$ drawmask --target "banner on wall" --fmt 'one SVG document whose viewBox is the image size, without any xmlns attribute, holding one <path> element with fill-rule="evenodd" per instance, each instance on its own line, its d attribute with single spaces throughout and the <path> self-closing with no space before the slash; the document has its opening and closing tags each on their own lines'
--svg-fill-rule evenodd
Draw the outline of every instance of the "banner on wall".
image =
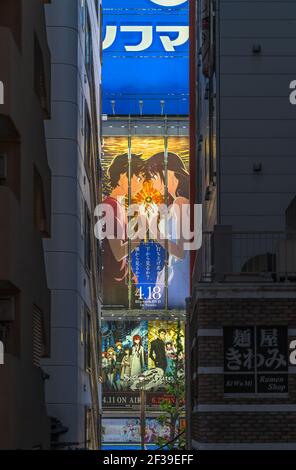
<svg viewBox="0 0 296 470">
<path fill-rule="evenodd" d="M 103 439 L 103 443 L 116 443 L 135 444 L 141 442 L 140 419 L 136 418 L 122 418 L 118 419 L 112 418 L 108 418 L 102 420 L 102 425 L 104 430 Z M 170 436 L 170 427 L 159 423 L 157 419 L 147 417 L 145 424 L 145 443 L 156 443 L 161 438 L 168 441 Z"/>
<path fill-rule="evenodd" d="M 131 138 L 125 137 L 104 137 L 103 174 L 103 202 L 106 207 L 104 216 L 110 207 L 115 227 L 114 237 L 106 237 L 103 241 L 103 307 L 126 308 L 145 310 L 185 309 L 185 300 L 189 293 L 189 253 L 179 228 L 187 211 L 189 215 L 189 146 L 188 137 L 172 137 L 136 136 Z M 129 242 L 127 231 L 128 217 L 126 209 L 136 203 L 143 212 L 143 217 L 150 218 L 153 211 L 166 205 L 167 209 L 166 222 L 160 221 L 155 229 L 161 240 L 151 237 L 151 232 L 139 241 Z"/>
<path fill-rule="evenodd" d="M 104 321 L 102 324 L 102 359 L 103 381 L 103 387 L 105 391 L 126 391 L 131 389 L 131 387 L 141 374 L 148 369 L 148 321 Z"/>
<path fill-rule="evenodd" d="M 178 351 L 178 379 L 182 380 L 184 376 L 184 356 L 185 346 L 184 342 L 185 328 L 183 322 L 155 321 L 125 321 L 103 321 L 102 326 L 102 359 L 104 404 L 109 407 L 131 407 L 139 405 L 139 390 L 144 386 L 152 406 L 159 405 L 161 398 L 160 392 L 165 396 L 168 385 L 174 382 L 175 365 Z M 141 375 L 142 381 L 138 379 Z"/>
<path fill-rule="evenodd" d="M 103 404 L 104 410 L 109 409 L 119 408 L 130 409 L 135 409 L 140 407 L 140 393 L 120 391 L 108 392 L 105 391 L 103 397 Z M 175 404 L 176 401 L 174 397 L 164 392 L 146 392 L 146 397 L 145 402 L 147 408 L 153 408 L 157 409 L 160 405 L 163 400 L 170 403 Z"/>
<path fill-rule="evenodd" d="M 143 114 L 188 115 L 189 90 L 189 0 L 103 0 L 103 75 L 102 79 L 103 101 L 103 112 L 107 114 L 127 115 L 134 114 L 140 114 L 140 102 Z"/>
</svg>

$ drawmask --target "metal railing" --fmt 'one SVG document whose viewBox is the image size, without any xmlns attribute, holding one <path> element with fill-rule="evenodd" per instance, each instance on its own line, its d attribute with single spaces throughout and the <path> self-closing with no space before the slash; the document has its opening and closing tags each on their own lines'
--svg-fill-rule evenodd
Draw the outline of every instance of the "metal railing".
<svg viewBox="0 0 296 470">
<path fill-rule="evenodd" d="M 194 279 L 199 282 L 247 281 L 270 282 L 296 281 L 296 232 L 241 232 L 233 231 L 227 227 L 219 226 L 213 232 L 204 232 L 202 247 L 198 253 L 196 259 L 194 273 Z"/>
</svg>

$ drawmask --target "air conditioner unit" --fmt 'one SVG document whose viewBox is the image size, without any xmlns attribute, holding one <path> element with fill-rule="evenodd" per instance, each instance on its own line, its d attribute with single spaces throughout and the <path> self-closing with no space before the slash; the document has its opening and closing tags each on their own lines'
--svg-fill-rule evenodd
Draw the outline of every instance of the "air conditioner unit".
<svg viewBox="0 0 296 470">
<path fill-rule="evenodd" d="M 7 178 L 7 155 L 5 154 L 0 154 L 0 183 L 6 180 Z"/>
<path fill-rule="evenodd" d="M 15 319 L 15 305 L 14 298 L 12 297 L 0 297 L 0 323 L 5 322 L 3 323 L 13 322 Z"/>
<path fill-rule="evenodd" d="M 288 239 L 280 241 L 277 247 L 276 259 L 277 273 L 279 276 L 286 275 L 289 277 L 292 276 L 296 276 L 296 240 L 292 239 Z"/>
</svg>

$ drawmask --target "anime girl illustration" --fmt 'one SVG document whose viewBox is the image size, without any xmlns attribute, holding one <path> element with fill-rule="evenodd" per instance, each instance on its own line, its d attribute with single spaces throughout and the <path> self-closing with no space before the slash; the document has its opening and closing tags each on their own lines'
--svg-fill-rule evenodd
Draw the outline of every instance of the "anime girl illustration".
<svg viewBox="0 0 296 470">
<path fill-rule="evenodd" d="M 130 419 L 132 420 L 126 420 L 126 424 L 123 428 L 123 434 L 125 438 L 125 442 L 138 442 L 140 437 L 140 430 L 139 421 L 135 419 Z"/>
<path fill-rule="evenodd" d="M 145 358 L 144 349 L 142 343 L 142 339 L 140 335 L 135 335 L 133 338 L 133 342 L 131 358 L 131 377 L 135 377 L 141 374 L 144 369 L 145 362 Z"/>
<path fill-rule="evenodd" d="M 105 305 L 119 305 L 127 307 L 128 303 L 127 274 L 128 276 L 128 256 L 129 244 L 127 239 L 126 224 L 127 224 L 125 203 L 128 192 L 129 183 L 128 176 L 129 171 L 128 154 L 122 154 L 116 156 L 108 167 L 108 171 L 106 177 L 109 184 L 108 191 L 104 200 L 104 205 L 110 209 L 110 213 L 104 213 L 104 216 L 113 220 L 114 226 L 114 234 L 103 239 L 104 265 L 103 288 L 103 300 Z M 141 190 L 144 179 L 144 163 L 139 155 L 132 155 L 133 163 L 131 167 L 131 179 L 130 184 L 132 193 L 136 194 Z M 140 240 L 133 240 L 131 247 L 133 251 L 139 244 Z M 100 223 L 105 229 L 104 218 L 102 215 Z"/>
<path fill-rule="evenodd" d="M 182 159 L 175 153 L 168 152 L 167 177 L 164 170 L 164 163 L 165 155 L 163 151 L 154 155 L 147 160 L 145 169 L 146 177 L 152 180 L 154 188 L 162 194 L 165 194 L 165 183 L 167 179 L 168 201 L 170 208 L 166 223 L 162 220 L 158 225 L 158 232 L 154 234 L 157 241 L 160 245 L 168 250 L 169 257 L 168 270 L 169 303 L 175 307 L 182 308 L 188 289 L 189 252 L 184 250 L 184 240 L 182 237 L 182 228 L 184 209 L 189 212 L 189 174 Z M 158 277 L 157 284 L 164 289 L 165 281 L 165 270 L 164 268 Z M 182 304 L 180 304 L 180 289 L 184 290 L 184 296 L 182 296 Z M 164 239 L 163 234 L 166 234 Z"/>
<path fill-rule="evenodd" d="M 109 347 L 107 351 L 107 362 L 108 364 L 106 368 L 108 381 L 110 388 L 115 388 L 116 367 L 116 356 L 115 351 L 113 347 Z"/>
<path fill-rule="evenodd" d="M 121 363 L 121 373 L 120 375 L 121 381 L 125 382 L 128 381 L 131 375 L 131 353 L 130 348 L 125 348 L 123 357 Z"/>
<path fill-rule="evenodd" d="M 176 351 L 173 343 L 171 340 L 166 342 L 165 348 L 167 360 L 167 363 L 166 374 L 170 374 L 169 375 L 174 373 L 174 365 L 176 358 Z"/>
<path fill-rule="evenodd" d="M 106 387 L 106 384 L 108 380 L 108 366 L 109 368 L 108 356 L 107 352 L 102 352 L 102 372 L 103 386 Z"/>
</svg>

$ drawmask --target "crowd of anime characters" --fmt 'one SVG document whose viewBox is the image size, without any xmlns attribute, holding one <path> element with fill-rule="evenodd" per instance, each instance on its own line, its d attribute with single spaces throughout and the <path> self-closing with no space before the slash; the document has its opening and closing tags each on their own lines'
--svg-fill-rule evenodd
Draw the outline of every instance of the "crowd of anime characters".
<svg viewBox="0 0 296 470">
<path fill-rule="evenodd" d="M 142 342 L 142 339 L 140 335 L 134 335 L 132 339 L 133 343 L 132 347 L 124 346 L 121 341 L 117 341 L 114 346 L 110 346 L 102 354 L 103 384 L 105 384 L 105 388 L 116 390 L 122 390 L 128 387 L 133 377 L 137 377 L 145 370 L 146 362 L 145 353 Z"/>
<path fill-rule="evenodd" d="M 145 443 L 154 443 L 158 440 L 160 436 L 165 439 L 169 439 L 170 434 L 170 430 L 168 426 L 161 426 L 159 422 L 155 419 L 147 419 L 145 429 Z M 131 419 L 126 421 L 122 431 L 123 437 L 124 442 L 138 442 L 140 439 L 140 423 L 138 419 Z"/>
<path fill-rule="evenodd" d="M 139 376 L 147 370 L 148 366 L 148 355 L 153 369 L 158 370 L 164 378 L 173 373 L 174 363 L 176 356 L 176 348 L 174 343 L 169 337 L 165 328 L 159 328 L 157 331 L 157 336 L 150 344 L 148 349 L 148 322 L 143 321 L 134 326 L 129 324 L 121 323 L 119 330 L 116 322 L 106 322 L 103 329 L 103 345 L 102 360 L 103 382 L 104 389 L 116 391 L 125 390 L 129 389 Z M 115 338 L 120 336 L 120 340 Z"/>
</svg>

